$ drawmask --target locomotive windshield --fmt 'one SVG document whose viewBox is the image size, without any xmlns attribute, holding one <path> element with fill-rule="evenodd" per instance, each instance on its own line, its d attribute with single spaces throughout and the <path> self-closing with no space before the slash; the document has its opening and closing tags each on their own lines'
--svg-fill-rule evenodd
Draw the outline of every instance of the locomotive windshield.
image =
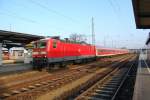
<svg viewBox="0 0 150 100">
<path fill-rule="evenodd" d="M 39 41 L 35 43 L 34 44 L 34 48 L 46 48 L 46 41 Z"/>
</svg>

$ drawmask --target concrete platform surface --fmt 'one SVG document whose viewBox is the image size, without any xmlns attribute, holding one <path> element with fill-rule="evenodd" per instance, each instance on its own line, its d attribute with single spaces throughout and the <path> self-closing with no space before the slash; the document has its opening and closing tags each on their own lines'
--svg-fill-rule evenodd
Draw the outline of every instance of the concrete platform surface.
<svg viewBox="0 0 150 100">
<path fill-rule="evenodd" d="M 4 64 L 1 66 L 0 67 L 0 74 L 4 74 L 16 72 L 22 71 L 31 70 L 32 69 L 32 65 L 31 64 L 17 63 L 15 64 Z"/>
<path fill-rule="evenodd" d="M 137 74 L 135 86 L 134 91 L 133 100 L 150 100 L 150 65 L 149 67 L 146 61 L 146 54 L 141 53 L 139 59 L 138 69 Z"/>
<path fill-rule="evenodd" d="M 4 60 L 3 59 L 2 64 L 9 64 L 20 63 L 24 63 L 24 60 Z"/>
</svg>

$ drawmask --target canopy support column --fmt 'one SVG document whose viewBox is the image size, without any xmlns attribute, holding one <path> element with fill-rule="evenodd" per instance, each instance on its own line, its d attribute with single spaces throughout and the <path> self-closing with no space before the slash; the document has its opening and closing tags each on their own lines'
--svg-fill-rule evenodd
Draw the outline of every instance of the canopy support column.
<svg viewBox="0 0 150 100">
<path fill-rule="evenodd" d="M 2 64 L 2 43 L 0 43 L 0 67 Z"/>
</svg>

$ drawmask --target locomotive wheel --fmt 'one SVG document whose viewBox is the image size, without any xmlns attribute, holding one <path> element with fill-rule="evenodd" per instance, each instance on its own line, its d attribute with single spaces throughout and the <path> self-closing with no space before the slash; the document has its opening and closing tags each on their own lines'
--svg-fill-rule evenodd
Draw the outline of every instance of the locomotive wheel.
<svg viewBox="0 0 150 100">
<path fill-rule="evenodd" d="M 60 63 L 60 68 L 64 68 L 68 65 L 67 64 L 63 63 Z"/>
<path fill-rule="evenodd" d="M 39 71 L 42 71 L 42 64 L 39 64 L 37 67 L 38 72 Z"/>
<path fill-rule="evenodd" d="M 37 70 L 37 68 L 34 64 L 32 68 L 33 70 Z"/>
<path fill-rule="evenodd" d="M 89 59 L 84 59 L 84 63 L 85 63 L 89 62 Z"/>
<path fill-rule="evenodd" d="M 37 70 L 37 66 L 35 62 L 32 63 L 32 68 L 33 70 Z"/>
<path fill-rule="evenodd" d="M 54 69 L 54 64 L 48 64 L 47 69 L 49 72 L 53 67 Z"/>
</svg>

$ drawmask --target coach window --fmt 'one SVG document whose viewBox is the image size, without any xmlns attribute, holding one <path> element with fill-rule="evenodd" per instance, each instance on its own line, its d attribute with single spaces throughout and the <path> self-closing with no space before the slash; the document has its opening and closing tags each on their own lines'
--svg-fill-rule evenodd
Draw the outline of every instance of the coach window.
<svg viewBox="0 0 150 100">
<path fill-rule="evenodd" d="M 57 40 L 53 40 L 53 48 L 57 48 Z"/>
</svg>

